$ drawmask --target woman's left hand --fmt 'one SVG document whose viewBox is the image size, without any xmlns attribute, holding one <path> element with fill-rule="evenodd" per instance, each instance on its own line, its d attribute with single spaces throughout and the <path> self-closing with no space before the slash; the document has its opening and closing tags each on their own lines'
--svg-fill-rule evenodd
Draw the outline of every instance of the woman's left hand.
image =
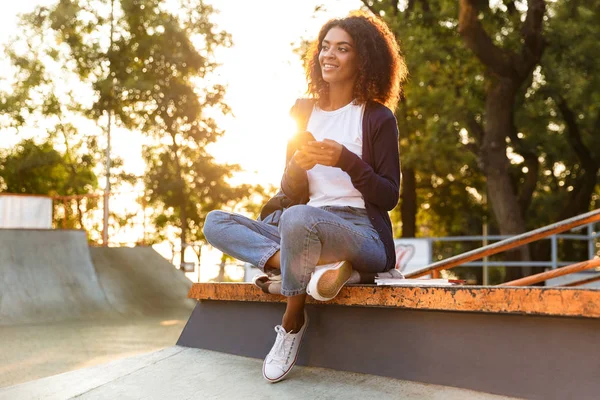
<svg viewBox="0 0 600 400">
<path fill-rule="evenodd" d="M 303 147 L 303 150 L 315 160 L 318 164 L 326 166 L 335 166 L 338 162 L 342 152 L 343 145 L 335 141 L 326 138 L 324 141 L 316 141 L 310 142 Z"/>
</svg>

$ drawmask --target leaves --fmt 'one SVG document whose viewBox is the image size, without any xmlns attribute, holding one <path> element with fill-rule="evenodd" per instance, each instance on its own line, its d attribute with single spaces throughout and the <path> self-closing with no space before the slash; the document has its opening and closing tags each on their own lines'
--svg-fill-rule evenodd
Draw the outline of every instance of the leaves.
<svg viewBox="0 0 600 400">
<path fill-rule="evenodd" d="M 28 139 L 20 143 L 16 147 L 9 151 L 0 158 L 0 177 L 3 182 L 3 189 L 10 193 L 56 195 L 71 195 L 88 193 L 97 188 L 98 184 L 96 175 L 93 171 L 93 164 L 88 156 L 77 157 L 70 153 L 62 154 L 55 150 L 52 142 L 45 142 L 38 145 L 32 140 Z"/>
<path fill-rule="evenodd" d="M 240 199 L 248 194 L 249 186 L 230 187 L 227 180 L 238 167 L 233 165 L 219 165 L 204 151 L 207 145 L 214 142 L 223 134 L 213 117 L 231 111 L 223 101 L 226 88 L 221 84 L 207 79 L 218 65 L 213 56 L 214 48 L 232 45 L 230 35 L 217 29 L 211 20 L 215 10 L 201 0 L 190 0 L 166 7 L 163 2 L 155 0 L 58 0 L 54 5 L 37 9 L 22 18 L 23 35 L 18 41 L 28 50 L 16 52 L 17 44 L 9 47 L 9 57 L 16 70 L 12 93 L 0 93 L 0 111 L 10 116 L 8 126 L 21 127 L 31 123 L 34 114 L 45 123 L 50 120 L 57 122 L 49 130 L 48 152 L 54 144 L 67 147 L 66 165 L 85 168 L 77 173 L 63 165 L 59 168 L 50 163 L 45 169 L 70 174 L 69 181 L 74 190 L 93 190 L 85 181 L 96 179 L 84 174 L 105 159 L 99 148 L 106 134 L 106 116 L 111 112 L 116 126 L 143 133 L 150 139 L 143 155 L 148 169 L 143 180 L 148 189 L 147 203 L 156 211 L 156 241 L 172 234 L 169 225 L 179 225 L 183 242 L 188 232 L 196 240 L 202 237 L 201 230 L 204 216 L 209 210 Z M 111 183 L 114 187 L 137 179 L 122 170 L 122 160 L 112 158 Z M 82 130 L 83 124 L 69 124 L 75 117 L 87 119 L 102 128 L 91 132 Z M 67 190 L 67 186 L 51 180 L 46 186 L 34 190 Z M 126 224 L 126 215 L 116 219 Z"/>
<path fill-rule="evenodd" d="M 364 1 L 367 7 L 384 18 L 396 34 L 408 64 L 411 77 L 405 88 L 406 97 L 397 111 L 402 165 L 416 172 L 417 233 L 424 236 L 480 235 L 483 218 L 489 217 L 491 233 L 498 233 L 498 221 L 488 214 L 481 198 L 486 189 L 486 180 L 481 167 L 480 151 L 490 115 L 484 107 L 489 88 L 495 84 L 494 68 L 486 68 L 463 43 L 458 31 L 459 4 L 453 1 L 411 1 L 406 8 L 395 8 L 396 1 Z M 510 180 L 524 210 L 526 229 L 532 229 L 587 210 L 597 202 L 600 177 L 597 170 L 600 138 L 597 132 L 600 127 L 600 65 L 598 59 L 590 56 L 600 51 L 598 23 L 600 3 L 577 2 L 548 2 L 548 10 L 544 18 L 545 51 L 539 64 L 520 88 L 513 105 L 515 131 L 505 133 L 506 150 L 510 161 L 509 172 Z M 531 59 L 525 52 L 538 49 L 538 37 L 523 38 L 524 21 L 528 11 L 526 3 L 492 3 L 476 1 L 477 19 L 493 44 L 511 57 L 506 63 L 523 56 L 524 62 L 515 64 L 515 73 L 528 72 L 523 67 Z M 534 250 L 534 260 L 549 260 L 542 247 Z M 396 221 L 408 218 L 398 215 L 399 206 L 392 215 Z M 455 246 L 447 255 L 458 253 L 461 249 Z"/>
</svg>

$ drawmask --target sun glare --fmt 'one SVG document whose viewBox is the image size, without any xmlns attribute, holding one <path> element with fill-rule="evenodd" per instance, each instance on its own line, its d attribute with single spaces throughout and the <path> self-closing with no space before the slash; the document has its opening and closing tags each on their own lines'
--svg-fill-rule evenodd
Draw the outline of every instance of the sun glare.
<svg viewBox="0 0 600 400">
<path fill-rule="evenodd" d="M 227 135 L 222 138 L 212 147 L 210 152 L 219 162 L 240 164 L 244 170 L 236 174 L 230 183 L 276 184 L 280 181 L 285 162 L 285 154 L 287 142 L 295 132 L 295 123 L 286 110 L 275 113 L 266 120 L 264 114 L 259 105 L 254 107 L 248 107 L 248 111 L 252 114 L 241 119 L 232 118 L 227 121 L 223 121 L 223 125 L 230 128 Z"/>
</svg>

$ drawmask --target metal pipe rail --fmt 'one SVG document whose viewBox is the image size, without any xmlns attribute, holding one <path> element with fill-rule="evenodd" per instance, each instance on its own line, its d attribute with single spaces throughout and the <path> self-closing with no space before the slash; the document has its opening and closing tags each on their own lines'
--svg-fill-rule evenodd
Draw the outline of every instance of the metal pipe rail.
<svg viewBox="0 0 600 400">
<path fill-rule="evenodd" d="M 564 284 L 556 285 L 558 287 L 574 287 L 583 285 L 589 283 L 600 281 L 600 274 L 596 276 L 592 277 Z"/>
<path fill-rule="evenodd" d="M 561 276 L 567 275 L 571 273 L 591 269 L 596 267 L 600 267 L 600 258 L 591 260 L 578 263 L 568 266 L 525 277 L 498 285 L 499 286 L 528 286 Z"/>
<path fill-rule="evenodd" d="M 600 208 L 590 212 L 568 219 L 528 232 L 461 254 L 429 265 L 421 269 L 407 274 L 406 278 L 415 278 L 430 274 L 435 271 L 439 271 L 452 268 L 468 262 L 476 260 L 524 245 L 549 236 L 567 231 L 576 227 L 600 221 Z"/>
</svg>

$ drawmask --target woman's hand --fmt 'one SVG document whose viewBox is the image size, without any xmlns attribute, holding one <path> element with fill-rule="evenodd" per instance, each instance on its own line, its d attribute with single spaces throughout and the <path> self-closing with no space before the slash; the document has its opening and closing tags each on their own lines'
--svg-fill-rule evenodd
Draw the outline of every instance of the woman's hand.
<svg viewBox="0 0 600 400">
<path fill-rule="evenodd" d="M 292 161 L 301 168 L 305 170 L 309 170 L 313 168 L 316 164 L 316 161 L 310 156 L 305 152 L 302 150 L 297 150 L 294 154 Z"/>
<path fill-rule="evenodd" d="M 306 144 L 302 149 L 306 156 L 317 163 L 321 165 L 334 167 L 338 162 L 342 152 L 343 145 L 335 141 L 326 138 L 324 141 L 319 142 L 313 141 Z"/>
</svg>

